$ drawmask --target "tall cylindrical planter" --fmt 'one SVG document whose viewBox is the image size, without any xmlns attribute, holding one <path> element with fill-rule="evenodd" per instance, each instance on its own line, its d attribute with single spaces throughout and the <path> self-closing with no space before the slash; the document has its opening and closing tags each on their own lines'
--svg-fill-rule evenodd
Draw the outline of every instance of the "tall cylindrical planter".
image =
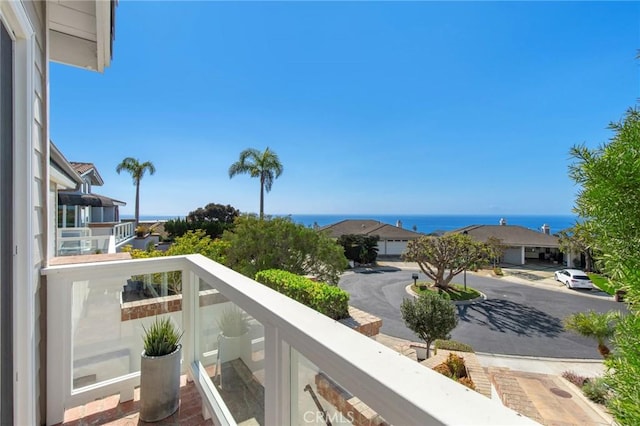
<svg viewBox="0 0 640 426">
<path fill-rule="evenodd" d="M 173 353 L 163 356 L 156 357 L 146 356 L 143 350 L 141 356 L 140 399 L 140 404 L 139 419 L 148 422 L 153 422 L 161 420 L 175 413 L 179 405 L 181 345 L 178 345 L 178 347 Z"/>
</svg>

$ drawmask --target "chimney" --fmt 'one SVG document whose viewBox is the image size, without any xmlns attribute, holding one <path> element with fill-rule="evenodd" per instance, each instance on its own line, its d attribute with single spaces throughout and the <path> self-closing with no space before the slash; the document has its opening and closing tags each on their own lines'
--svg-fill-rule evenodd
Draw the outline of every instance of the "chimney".
<svg viewBox="0 0 640 426">
<path fill-rule="evenodd" d="M 401 228 L 403 227 L 403 225 L 401 220 L 397 220 L 396 225 L 396 227 Z"/>
<path fill-rule="evenodd" d="M 549 225 L 545 223 L 541 228 L 542 232 L 547 235 L 550 235 L 550 229 Z"/>
<path fill-rule="evenodd" d="M 507 222 L 505 218 L 501 218 L 499 222 L 499 225 L 504 226 L 508 225 L 507 224 Z"/>
</svg>

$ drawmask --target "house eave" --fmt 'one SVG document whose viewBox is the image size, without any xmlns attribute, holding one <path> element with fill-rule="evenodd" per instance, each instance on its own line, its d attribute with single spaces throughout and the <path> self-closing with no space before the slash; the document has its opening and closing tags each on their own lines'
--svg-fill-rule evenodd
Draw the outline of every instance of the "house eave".
<svg viewBox="0 0 640 426">
<path fill-rule="evenodd" d="M 58 0 L 56 1 L 48 2 L 49 12 L 50 59 L 55 62 L 100 72 L 110 65 L 112 54 L 112 43 L 114 36 L 114 25 L 116 0 L 100 0 L 82 1 Z"/>
</svg>

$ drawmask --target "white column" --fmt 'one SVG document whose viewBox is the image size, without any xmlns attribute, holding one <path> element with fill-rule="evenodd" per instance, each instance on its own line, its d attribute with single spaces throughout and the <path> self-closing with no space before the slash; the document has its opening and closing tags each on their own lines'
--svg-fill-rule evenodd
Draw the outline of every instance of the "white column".
<svg viewBox="0 0 640 426">
<path fill-rule="evenodd" d="M 290 370 L 290 348 L 288 344 L 282 340 L 276 327 L 264 324 L 265 340 L 264 346 L 265 356 L 264 362 L 265 368 L 265 424 L 269 426 L 291 425 L 290 413 L 291 409 L 291 389 L 290 385 L 291 381 Z"/>
<path fill-rule="evenodd" d="M 526 250 L 524 246 L 521 246 L 521 265 L 525 265 L 526 261 L 525 260 L 525 250 Z"/>
<path fill-rule="evenodd" d="M 47 276 L 47 402 L 46 425 L 61 423 L 64 417 L 65 401 L 71 394 L 72 361 L 71 338 L 72 323 L 71 319 L 72 311 L 72 282 L 56 274 Z"/>
</svg>

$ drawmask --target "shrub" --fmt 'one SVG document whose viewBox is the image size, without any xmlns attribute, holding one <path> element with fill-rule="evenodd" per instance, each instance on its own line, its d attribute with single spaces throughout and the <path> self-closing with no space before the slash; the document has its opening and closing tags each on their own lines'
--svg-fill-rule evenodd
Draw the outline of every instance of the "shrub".
<svg viewBox="0 0 640 426">
<path fill-rule="evenodd" d="M 470 345 L 466 344 L 453 340 L 447 340 L 439 339 L 434 342 L 434 344 L 436 351 L 439 349 L 462 352 L 468 352 L 473 353 L 474 351 Z"/>
<path fill-rule="evenodd" d="M 501 268 L 499 267 L 494 267 L 493 270 L 494 274 L 499 276 L 503 276 L 504 274 Z"/>
<path fill-rule="evenodd" d="M 584 384 L 588 381 L 588 378 L 579 375 L 572 371 L 566 371 L 562 373 L 562 377 L 564 378 L 575 385 L 581 388 L 582 388 Z"/>
<path fill-rule="evenodd" d="M 606 384 L 603 378 L 598 378 L 591 380 L 587 380 L 584 384 L 582 388 L 583 393 L 591 400 L 595 402 L 600 404 L 604 404 L 607 402 L 609 395 L 609 388 Z"/>
<path fill-rule="evenodd" d="M 449 367 L 446 363 L 442 363 L 433 367 L 433 370 L 441 374 L 451 378 L 452 377 L 452 373 Z"/>
<path fill-rule="evenodd" d="M 315 310 L 336 320 L 348 317 L 348 306 L 349 294 L 338 287 L 319 282 L 315 282 L 310 279 L 282 270 L 272 269 L 257 272 L 255 280 Z"/>
<path fill-rule="evenodd" d="M 458 382 L 471 389 L 474 390 L 476 389 L 475 384 L 470 377 L 463 377 L 459 379 L 458 378 Z"/>
<path fill-rule="evenodd" d="M 467 375 L 465 364 L 463 358 L 453 353 L 450 353 L 445 363 L 455 378 L 459 378 L 466 377 Z"/>
</svg>

